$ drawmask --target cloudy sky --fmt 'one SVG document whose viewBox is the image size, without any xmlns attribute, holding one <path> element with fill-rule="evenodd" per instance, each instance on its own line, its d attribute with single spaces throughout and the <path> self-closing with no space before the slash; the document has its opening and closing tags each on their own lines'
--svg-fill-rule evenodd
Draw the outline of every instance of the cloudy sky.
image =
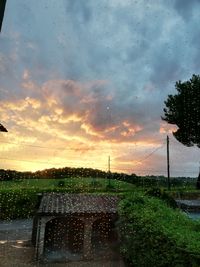
<svg viewBox="0 0 200 267">
<path fill-rule="evenodd" d="M 84 0 L 7 0 L 5 15 L 0 40 L 0 121 L 8 129 L 9 133 L 0 133 L 0 168 L 23 170 L 35 170 L 47 168 L 68 166 L 97 168 L 107 170 L 109 154 L 111 158 L 111 170 L 139 174 L 166 174 L 166 135 L 170 136 L 170 153 L 171 175 L 176 176 L 198 176 L 200 150 L 195 147 L 187 148 L 177 142 L 170 132 L 177 128 L 162 121 L 164 102 L 169 94 L 176 93 L 174 85 L 177 80 L 188 80 L 193 73 L 200 74 L 200 28 L 199 24 L 200 4 L 199 0 Z"/>
</svg>

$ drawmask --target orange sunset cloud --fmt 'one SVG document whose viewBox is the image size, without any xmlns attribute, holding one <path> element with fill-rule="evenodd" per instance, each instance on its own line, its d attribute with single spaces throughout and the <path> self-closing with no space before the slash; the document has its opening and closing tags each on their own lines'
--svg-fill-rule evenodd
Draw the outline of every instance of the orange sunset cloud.
<svg viewBox="0 0 200 267">
<path fill-rule="evenodd" d="M 9 166 L 6 160 L 9 159 L 15 161 L 16 168 L 22 170 L 35 170 L 57 166 L 92 167 L 107 170 L 107 157 L 111 155 L 113 172 L 119 170 L 123 166 L 129 172 L 136 167 L 138 171 L 140 164 L 138 160 L 128 153 L 123 157 L 119 157 L 127 147 L 135 149 L 137 145 L 131 141 L 137 133 L 141 132 L 144 126 L 127 119 L 119 118 L 112 110 L 113 98 L 107 89 L 109 83 L 105 81 L 95 81 L 83 83 L 67 80 L 55 80 L 46 82 L 40 86 L 29 79 L 30 73 L 25 70 L 23 76 L 26 81 L 21 84 L 23 89 L 33 93 L 31 97 L 23 97 L 13 100 L 0 101 L 1 120 L 6 123 L 9 129 L 9 134 L 1 136 L 0 145 L 0 150 L 5 162 L 5 166 Z M 148 147 L 148 141 L 141 142 L 137 141 L 141 149 Z"/>
</svg>

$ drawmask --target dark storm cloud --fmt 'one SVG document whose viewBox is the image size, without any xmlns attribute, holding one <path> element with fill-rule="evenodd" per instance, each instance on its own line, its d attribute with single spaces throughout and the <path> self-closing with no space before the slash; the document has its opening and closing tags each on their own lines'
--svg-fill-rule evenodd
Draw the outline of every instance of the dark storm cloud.
<svg viewBox="0 0 200 267">
<path fill-rule="evenodd" d="M 175 0 L 174 5 L 174 6 L 177 11 L 182 17 L 183 19 L 187 21 L 187 20 L 191 20 L 193 15 L 194 15 L 194 11 L 200 7 L 200 4 L 198 0 L 189 0 L 191 1 L 185 0 Z"/>
<path fill-rule="evenodd" d="M 92 14 L 91 6 L 92 2 L 89 0 L 87 2 L 78 0 L 76 1 L 66 1 L 65 6 L 66 4 L 66 11 L 69 16 L 73 15 L 77 16 L 78 20 L 77 19 L 78 23 L 82 23 L 84 24 L 90 21 Z"/>
</svg>

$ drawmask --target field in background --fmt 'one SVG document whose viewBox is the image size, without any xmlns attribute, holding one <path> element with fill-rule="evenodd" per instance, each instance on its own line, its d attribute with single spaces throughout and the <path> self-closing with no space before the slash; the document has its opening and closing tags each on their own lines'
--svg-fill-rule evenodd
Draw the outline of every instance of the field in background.
<svg viewBox="0 0 200 267">
<path fill-rule="evenodd" d="M 81 177 L 77 178 L 73 178 L 53 179 L 28 179 L 9 181 L 0 181 L 1 188 L 0 186 L 0 191 L 8 191 L 12 190 L 17 191 L 23 189 L 30 189 L 38 191 L 50 191 L 56 190 L 63 191 L 69 191 L 69 192 L 73 191 L 77 192 L 78 191 L 82 192 L 103 191 L 130 191 L 134 189 L 135 185 L 121 181 L 110 179 L 110 182 L 108 179 L 96 178 L 90 178 Z"/>
</svg>

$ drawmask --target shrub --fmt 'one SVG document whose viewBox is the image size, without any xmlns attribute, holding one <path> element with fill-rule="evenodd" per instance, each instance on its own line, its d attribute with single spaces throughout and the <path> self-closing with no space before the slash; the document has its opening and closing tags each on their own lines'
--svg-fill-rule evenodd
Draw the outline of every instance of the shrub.
<svg viewBox="0 0 200 267">
<path fill-rule="evenodd" d="M 61 181 L 58 181 L 58 187 L 64 187 L 65 186 L 65 182 L 63 180 L 59 180 Z"/>
<path fill-rule="evenodd" d="M 35 192 L 25 191 L 5 191 L 0 193 L 0 219 L 3 220 L 19 218 L 26 218 L 32 216 L 35 211 L 36 205 L 37 207 L 38 198 L 36 193 Z"/>
<path fill-rule="evenodd" d="M 159 188 L 150 188 L 152 189 L 148 189 L 145 193 L 145 195 L 152 196 L 158 198 L 162 200 L 169 206 L 173 208 L 177 208 L 178 207 L 176 202 L 173 197 L 172 197 L 168 194 L 167 193 L 167 192 Z"/>
<path fill-rule="evenodd" d="M 93 179 L 90 184 L 91 187 L 98 188 L 96 187 L 101 188 L 102 187 L 102 183 L 101 182 L 94 179 Z"/>
<path fill-rule="evenodd" d="M 113 184 L 109 183 L 106 185 L 106 190 L 109 191 L 115 191 L 115 186 Z"/>
<path fill-rule="evenodd" d="M 162 201 L 158 199 L 135 193 L 134 194 L 127 196 L 120 202 L 119 209 L 119 227 L 121 242 L 121 252 L 129 266 L 142 267 L 185 267 L 200 266 L 200 222 L 192 221 L 184 215 L 181 211 L 170 208 Z"/>
</svg>

